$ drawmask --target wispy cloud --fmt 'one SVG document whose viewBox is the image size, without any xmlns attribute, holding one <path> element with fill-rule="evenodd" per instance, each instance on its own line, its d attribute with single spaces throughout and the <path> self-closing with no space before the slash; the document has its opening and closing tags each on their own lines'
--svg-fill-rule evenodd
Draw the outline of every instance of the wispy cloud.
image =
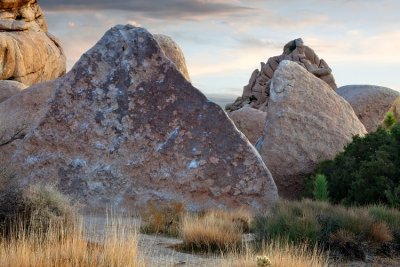
<svg viewBox="0 0 400 267">
<path fill-rule="evenodd" d="M 107 0 L 87 0 L 83 1 L 79 0 L 71 0 L 67 1 L 55 0 L 41 0 L 40 3 L 43 7 L 49 10 L 95 10 L 119 10 L 144 14 L 150 17 L 155 18 L 193 19 L 207 16 L 218 15 L 243 14 L 252 10 L 253 9 L 236 1 L 222 1 L 200 0 L 194 0 L 190 1 L 184 0 L 154 0 L 150 1 L 146 0 L 115 0 L 111 1 Z"/>
<path fill-rule="evenodd" d="M 142 26 L 154 33 L 162 33 L 172 36 L 181 46 L 185 54 L 192 81 L 207 93 L 240 93 L 254 68 L 259 68 L 259 61 L 266 61 L 269 57 L 281 54 L 283 45 L 293 39 L 300 37 L 331 65 L 339 85 L 358 83 L 371 83 L 386 86 L 400 86 L 394 70 L 400 69 L 400 60 L 396 53 L 400 42 L 400 2 L 396 0 L 327 0 L 323 1 L 311 0 L 298 1 L 294 0 L 162 0 L 85 0 L 39 0 L 49 23 L 50 31 L 61 39 L 67 55 L 69 68 L 88 49 L 100 39 L 104 32 L 114 25 L 128 23 Z"/>
</svg>

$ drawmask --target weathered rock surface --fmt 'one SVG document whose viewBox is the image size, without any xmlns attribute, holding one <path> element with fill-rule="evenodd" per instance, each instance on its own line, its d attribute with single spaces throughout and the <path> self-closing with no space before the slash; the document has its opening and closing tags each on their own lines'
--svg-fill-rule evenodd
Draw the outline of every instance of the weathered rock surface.
<svg viewBox="0 0 400 267">
<path fill-rule="evenodd" d="M 66 59 L 58 40 L 47 31 L 47 26 L 45 18 L 36 0 L 16 1 L 11 1 L 7 0 L 0 3 L 0 80 L 14 80 L 29 85 L 54 79 L 64 74 L 66 69 Z"/>
<path fill-rule="evenodd" d="M 13 142 L 15 140 L 23 139 L 32 128 L 37 120 L 43 115 L 47 102 L 51 96 L 57 80 L 35 85 L 27 89 L 16 95 L 15 95 L 0 103 L 0 146 Z"/>
<path fill-rule="evenodd" d="M 18 145 L 11 158 L 11 163 L 20 165 L 19 174 L 26 183 L 37 182 L 53 183 L 63 191 L 93 210 L 97 208 L 104 210 L 108 204 L 116 209 L 129 209 L 146 204 L 148 200 L 171 201 L 181 201 L 193 210 L 210 207 L 229 207 L 246 206 L 256 209 L 266 208 L 277 200 L 277 189 L 269 171 L 255 149 L 239 131 L 221 108 L 207 100 L 205 96 L 188 82 L 164 54 L 152 35 L 143 29 L 127 25 L 114 27 L 90 50 L 84 55 L 71 71 L 57 81 L 47 106 L 38 120 L 34 120 L 33 128 Z M 0 147 L 1 152 L 14 142 Z"/>
<path fill-rule="evenodd" d="M 297 63 L 290 61 L 282 61 L 276 71 L 271 82 L 271 92 L 263 138 L 257 144 L 260 153 L 271 172 L 277 185 L 280 196 L 291 198 L 298 197 L 303 189 L 304 177 L 312 173 L 317 163 L 321 161 L 334 158 L 337 153 L 343 150 L 344 146 L 351 141 L 354 135 L 364 135 L 366 131 L 364 126 L 358 119 L 350 105 L 324 82 L 313 75 Z"/>
<path fill-rule="evenodd" d="M 247 107 L 242 108 L 229 113 L 228 114 L 229 116 L 235 124 L 238 129 L 248 138 L 251 143 L 255 145 L 259 138 L 262 136 L 264 128 L 267 113 L 259 110 Z"/>
<path fill-rule="evenodd" d="M 22 90 L 26 89 L 26 85 L 23 84 L 15 81 L 3 80 L 4 81 L 0 81 L 0 103 L 4 101 L 12 96 L 21 92 Z"/>
<path fill-rule="evenodd" d="M 176 66 L 177 68 L 188 81 L 191 81 L 190 78 L 188 70 L 186 64 L 186 62 L 184 54 L 180 47 L 171 37 L 161 34 L 153 34 L 154 37 L 164 52 L 168 59 L 172 61 Z"/>
<path fill-rule="evenodd" d="M 296 62 L 308 71 L 328 84 L 334 91 L 337 87 L 331 69 L 325 61 L 319 58 L 315 52 L 309 47 L 304 45 L 303 40 L 300 38 L 287 43 L 284 47 L 282 55 L 269 58 L 266 63 L 262 62 L 260 70 L 255 69 L 251 76 L 248 85 L 244 86 L 242 96 L 238 98 L 234 103 L 226 106 L 226 111 L 232 111 L 247 106 L 265 111 L 267 109 L 270 93 L 271 80 L 280 62 L 284 60 L 288 60 Z"/>
<path fill-rule="evenodd" d="M 360 120 L 366 128 L 368 132 L 373 132 L 381 125 L 388 111 L 394 111 L 395 114 L 400 112 L 400 99 L 400 92 L 384 87 L 368 85 L 349 85 L 338 88 L 336 92 L 346 100 L 352 107 Z M 398 118 L 399 114 L 397 114 Z"/>
</svg>

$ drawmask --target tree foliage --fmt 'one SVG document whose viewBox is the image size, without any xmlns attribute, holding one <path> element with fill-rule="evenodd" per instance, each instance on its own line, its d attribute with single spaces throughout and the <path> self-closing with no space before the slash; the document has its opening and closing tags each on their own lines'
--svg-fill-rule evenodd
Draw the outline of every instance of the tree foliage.
<svg viewBox="0 0 400 267">
<path fill-rule="evenodd" d="M 370 133 L 363 137 L 355 136 L 350 144 L 346 146 L 344 152 L 338 154 L 334 160 L 325 161 L 319 164 L 315 173 L 325 175 L 327 179 L 330 190 L 330 200 L 335 203 L 352 204 L 364 204 L 381 203 L 396 207 L 400 207 L 400 122 L 394 124 L 387 130 L 383 128 L 379 128 L 376 132 Z"/>
</svg>

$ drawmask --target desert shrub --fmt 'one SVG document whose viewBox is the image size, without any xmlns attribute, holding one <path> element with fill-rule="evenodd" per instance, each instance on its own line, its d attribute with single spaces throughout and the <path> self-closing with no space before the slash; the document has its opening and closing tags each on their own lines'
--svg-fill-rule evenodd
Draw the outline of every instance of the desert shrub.
<svg viewBox="0 0 400 267">
<path fill-rule="evenodd" d="M 237 211 L 238 212 L 232 211 L 211 210 L 200 214 L 187 214 L 183 217 L 180 230 L 181 237 L 183 241 L 183 248 L 187 250 L 216 251 L 229 251 L 240 248 L 242 241 L 242 235 L 248 226 L 246 226 L 250 221 L 250 215 L 243 210 Z"/>
<path fill-rule="evenodd" d="M 67 230 L 69 225 L 73 225 L 76 218 L 74 209 L 70 203 L 69 199 L 63 195 L 51 185 L 33 185 L 22 188 L 13 172 L 5 168 L 0 170 L 0 231 L 3 236 L 7 236 L 12 232 L 18 230 L 15 228 L 20 228 L 31 231 L 41 231 L 45 232 L 50 227 L 62 227 Z"/>
<path fill-rule="evenodd" d="M 371 247 L 382 246 L 388 244 L 400 244 L 398 237 L 400 225 L 400 211 L 382 206 L 354 207 L 347 207 L 339 205 L 333 205 L 326 202 L 322 202 L 306 200 L 299 201 L 301 202 L 287 201 L 280 202 L 266 215 L 256 217 L 253 224 L 254 232 L 258 241 L 263 242 L 267 242 L 276 239 L 285 239 L 296 244 L 301 244 L 305 242 L 311 244 L 318 244 L 323 248 L 337 251 L 346 256 L 364 259 L 365 255 L 365 246 L 369 244 Z"/>
<path fill-rule="evenodd" d="M 368 134 L 364 137 L 355 136 L 350 144 L 346 146 L 344 151 L 336 156 L 334 160 L 325 161 L 320 163 L 316 169 L 315 174 L 322 174 L 326 176 L 330 190 L 329 194 L 330 200 L 334 203 L 340 203 L 348 205 L 361 205 L 381 203 L 394 207 L 400 207 L 400 123 L 395 123 L 389 131 L 379 127 L 376 132 Z"/>
<path fill-rule="evenodd" d="M 314 188 L 313 195 L 314 199 L 318 201 L 328 201 L 329 197 L 328 196 L 328 186 L 327 181 L 325 175 L 319 174 L 317 174 L 315 178 L 314 184 Z"/>
<path fill-rule="evenodd" d="M 140 229 L 142 233 L 151 234 L 162 234 L 175 237 L 179 235 L 179 229 L 182 216 L 185 214 L 186 210 L 183 204 L 179 202 L 175 202 L 165 203 L 162 204 L 153 202 L 149 202 L 147 206 L 141 213 L 143 223 Z"/>
<path fill-rule="evenodd" d="M 370 233 L 373 240 L 380 243 L 384 243 L 389 242 L 393 240 L 393 235 L 390 229 L 386 223 L 384 222 L 377 222 L 373 224 L 371 228 L 371 233 Z"/>
<path fill-rule="evenodd" d="M 257 216 L 254 221 L 253 229 L 256 236 L 259 241 L 263 240 L 284 239 L 288 239 L 288 241 L 297 243 L 308 242 L 313 243 L 317 242 L 319 230 L 318 222 L 316 217 L 312 215 L 312 211 L 305 207 L 302 207 L 301 203 L 283 201 L 279 203 L 275 206 L 270 214 L 262 216 Z"/>
<path fill-rule="evenodd" d="M 29 227 L 35 230 L 47 229 L 50 227 L 61 227 L 66 230 L 73 226 L 76 218 L 75 211 L 68 198 L 62 194 L 52 185 L 32 185 L 23 190 L 22 197 L 26 212 L 28 212 L 25 217 L 29 218 Z"/>
<path fill-rule="evenodd" d="M 384 206 L 380 205 L 374 205 L 376 206 L 371 206 L 368 210 L 370 215 L 372 216 L 375 221 L 382 222 L 386 223 L 389 227 L 392 233 L 393 233 L 393 237 L 396 243 L 400 244 L 400 211 L 392 208 L 388 208 Z"/>
</svg>

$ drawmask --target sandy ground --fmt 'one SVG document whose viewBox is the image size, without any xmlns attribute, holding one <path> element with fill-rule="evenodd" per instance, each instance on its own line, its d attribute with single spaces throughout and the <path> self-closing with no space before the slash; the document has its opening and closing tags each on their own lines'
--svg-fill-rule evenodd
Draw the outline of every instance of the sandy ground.
<svg viewBox="0 0 400 267">
<path fill-rule="evenodd" d="M 150 266 L 158 266 L 162 267 L 179 266 L 198 267 L 207 266 L 207 267 L 218 266 L 221 259 L 214 257 L 209 257 L 179 252 L 171 248 L 173 246 L 181 243 L 181 240 L 173 238 L 169 238 L 161 236 L 157 236 L 141 234 L 138 234 L 139 242 L 138 241 L 139 249 L 139 254 L 143 256 L 146 263 Z M 111 222 L 106 217 L 94 216 L 84 216 L 84 223 L 85 231 L 88 241 L 98 243 L 102 243 L 104 239 L 104 230 Z M 139 229 L 140 224 L 140 220 L 131 218 L 121 218 L 116 223 L 125 227 Z"/>
</svg>

